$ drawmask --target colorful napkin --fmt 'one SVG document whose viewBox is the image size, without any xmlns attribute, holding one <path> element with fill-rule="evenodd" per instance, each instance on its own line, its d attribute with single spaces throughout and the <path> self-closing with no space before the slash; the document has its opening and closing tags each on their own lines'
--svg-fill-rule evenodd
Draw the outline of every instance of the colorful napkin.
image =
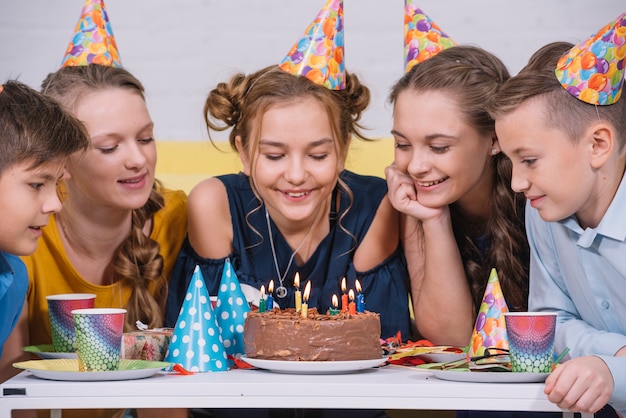
<svg viewBox="0 0 626 418">
<path fill-rule="evenodd" d="M 405 0 L 404 28 L 405 58 L 405 72 L 408 72 L 414 65 L 427 59 L 446 49 L 456 45 L 456 42 L 452 39 L 434 22 L 419 8 L 414 4 L 412 0 Z"/>
<path fill-rule="evenodd" d="M 345 88 L 344 45 L 343 28 L 344 24 L 343 11 L 343 0 L 328 0 L 325 6 L 318 14 L 314 21 L 309 25 L 301 39 L 297 41 L 279 65 L 281 69 L 294 75 L 304 76 L 317 84 L 322 85 L 332 90 L 341 90 Z"/>
<path fill-rule="evenodd" d="M 229 259 L 226 259 L 219 287 L 215 312 L 217 317 L 218 324 L 226 352 L 229 355 L 234 356 L 245 353 L 244 348 L 243 334 L 245 318 L 250 310 L 249 306 L 233 267 Z"/>
<path fill-rule="evenodd" d="M 196 266 L 187 291 L 168 349 L 165 361 L 179 364 L 187 370 L 195 372 L 220 371 L 228 370 L 228 361 L 216 316 L 212 308 L 209 296 L 201 270 Z"/>
<path fill-rule="evenodd" d="M 104 0 L 86 0 L 81 12 L 81 16 L 74 30 L 75 33 L 67 48 L 65 56 L 62 61 L 61 66 L 78 66 L 92 64 L 98 64 L 116 67 L 122 67 L 121 61 L 114 36 L 104 4 Z"/>
<path fill-rule="evenodd" d="M 562 85 L 571 95 L 586 103 L 600 105 L 609 105 L 615 103 L 620 97 L 624 80 L 624 75 L 626 64 L 626 13 L 622 13 L 615 21 L 608 24 L 582 43 L 574 47 L 559 60 L 554 74 Z"/>
<path fill-rule="evenodd" d="M 485 353 L 485 348 L 498 347 L 496 348 L 508 349 L 508 341 L 505 322 L 504 313 L 509 311 L 501 289 L 496 269 L 492 268 L 485 292 L 479 310 L 469 346 L 468 357 L 483 356 Z"/>
</svg>

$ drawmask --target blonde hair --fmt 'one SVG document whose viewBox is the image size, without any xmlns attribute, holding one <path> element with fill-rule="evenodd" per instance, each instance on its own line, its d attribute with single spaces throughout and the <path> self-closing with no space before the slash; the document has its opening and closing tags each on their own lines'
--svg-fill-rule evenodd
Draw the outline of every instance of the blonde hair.
<svg viewBox="0 0 626 418">
<path fill-rule="evenodd" d="M 131 232 L 118 248 L 111 262 L 116 278 L 129 285 L 132 290 L 130 298 L 126 306 L 125 331 L 134 330 L 138 320 L 152 327 L 162 327 L 167 288 L 167 278 L 163 276 L 163 259 L 159 252 L 160 248 L 158 243 L 144 234 L 143 230 L 148 220 L 165 205 L 163 197 L 159 192 L 159 184 L 156 180 L 149 198 L 142 208 L 133 210 Z M 74 110 L 83 95 L 90 92 L 115 88 L 126 89 L 144 98 L 144 89 L 140 81 L 124 69 L 94 64 L 84 66 L 63 67 L 57 71 L 48 75 L 42 84 L 42 91 L 57 100 L 70 110 Z M 148 290 L 149 284 L 156 282 L 156 290 L 153 296 Z"/>
</svg>

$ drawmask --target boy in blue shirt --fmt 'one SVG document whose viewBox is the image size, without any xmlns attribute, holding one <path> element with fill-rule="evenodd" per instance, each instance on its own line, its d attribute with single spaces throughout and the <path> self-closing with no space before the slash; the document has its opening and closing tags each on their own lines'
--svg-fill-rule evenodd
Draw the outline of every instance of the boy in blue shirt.
<svg viewBox="0 0 626 418">
<path fill-rule="evenodd" d="M 556 352 L 570 346 L 572 359 L 557 368 L 546 381 L 545 392 L 550 400 L 566 410 L 594 413 L 608 403 L 622 415 L 626 414 L 626 233 L 626 98 L 621 98 L 626 60 L 626 13 L 622 15 L 584 43 L 577 46 L 561 42 L 550 44 L 537 51 L 523 70 L 505 84 L 497 96 L 493 114 L 496 120 L 496 132 L 502 149 L 513 162 L 512 188 L 527 197 L 526 225 L 531 253 L 529 311 L 558 311 Z"/>
<path fill-rule="evenodd" d="M 85 150 L 90 142 L 83 124 L 63 110 L 60 105 L 20 82 L 8 81 L 0 87 L 0 302 L 0 355 L 7 339 L 19 318 L 25 298 L 28 284 L 27 270 L 18 256 L 29 255 L 35 251 L 42 227 L 46 225 L 49 215 L 61 209 L 56 187 L 62 176 L 65 158 L 72 153 Z"/>
</svg>

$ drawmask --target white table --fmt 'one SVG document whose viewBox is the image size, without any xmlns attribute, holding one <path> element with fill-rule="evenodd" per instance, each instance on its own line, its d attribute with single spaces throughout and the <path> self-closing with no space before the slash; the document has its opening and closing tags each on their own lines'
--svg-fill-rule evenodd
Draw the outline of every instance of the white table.
<svg viewBox="0 0 626 418">
<path fill-rule="evenodd" d="M 470 383 L 439 380 L 426 371 L 398 366 L 389 366 L 347 374 L 327 375 L 307 375 L 281 374 L 260 370 L 235 370 L 186 376 L 161 373 L 147 379 L 109 382 L 80 382 L 50 381 L 37 378 L 25 371 L 0 385 L 0 418 L 9 418 L 14 409 L 53 409 L 53 416 L 60 416 L 59 409 L 84 408 L 171 408 L 175 407 L 200 408 L 304 408 L 395 409 L 561 411 L 557 406 L 549 402 L 543 392 L 544 385 L 539 383 Z M 573 416 L 567 412 L 563 416 Z"/>
</svg>

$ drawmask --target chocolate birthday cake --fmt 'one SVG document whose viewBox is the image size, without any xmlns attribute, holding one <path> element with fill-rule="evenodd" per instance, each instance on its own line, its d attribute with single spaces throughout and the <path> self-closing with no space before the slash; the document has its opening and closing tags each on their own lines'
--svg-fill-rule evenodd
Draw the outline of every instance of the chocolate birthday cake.
<svg viewBox="0 0 626 418">
<path fill-rule="evenodd" d="M 306 319 L 293 309 L 280 310 L 276 309 L 263 313 L 249 312 L 244 325 L 244 348 L 247 356 L 251 358 L 290 361 L 339 361 L 376 359 L 382 357 L 380 338 L 381 329 L 379 315 L 371 312 L 360 313 L 353 315 L 342 313 L 332 316 L 319 313 L 313 308 L 308 311 Z"/>
</svg>

